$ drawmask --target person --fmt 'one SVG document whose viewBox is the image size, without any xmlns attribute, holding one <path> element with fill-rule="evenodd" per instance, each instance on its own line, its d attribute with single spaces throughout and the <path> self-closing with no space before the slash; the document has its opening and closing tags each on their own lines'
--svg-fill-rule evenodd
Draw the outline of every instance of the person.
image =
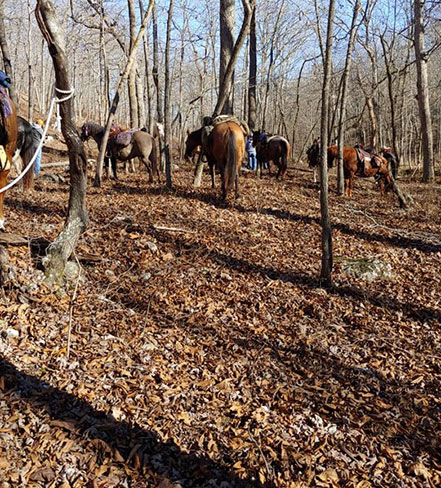
<svg viewBox="0 0 441 488">
<path fill-rule="evenodd" d="M 39 135 L 40 141 L 43 136 L 43 133 L 44 123 L 42 119 L 38 119 L 37 122 L 32 124 L 32 126 Z M 42 149 L 40 148 L 36 157 L 34 164 L 34 172 L 37 176 L 39 174 L 41 166 L 41 161 Z"/>
<path fill-rule="evenodd" d="M 252 136 L 248 136 L 245 148 L 248 156 L 248 164 L 247 169 L 254 171 L 258 170 L 257 169 L 257 166 L 256 149 L 253 145 L 253 141 Z"/>
</svg>

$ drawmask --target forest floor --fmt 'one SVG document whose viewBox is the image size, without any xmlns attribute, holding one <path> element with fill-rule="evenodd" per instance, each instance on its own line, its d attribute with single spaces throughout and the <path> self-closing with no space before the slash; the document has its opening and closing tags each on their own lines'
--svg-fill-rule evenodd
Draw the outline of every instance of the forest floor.
<svg viewBox="0 0 441 488">
<path fill-rule="evenodd" d="M 67 290 L 46 287 L 34 245 L 7 247 L 16 275 L 0 299 L 0 487 L 293 487 L 441 487 L 441 272 L 441 185 L 399 181 L 402 188 L 413 196 L 414 206 L 408 211 L 400 210 L 392 194 L 382 200 L 372 181 L 357 180 L 352 201 L 330 194 L 334 253 L 333 287 L 327 290 L 318 287 L 321 257 L 318 190 L 309 171 L 291 168 L 285 182 L 248 173 L 241 175 L 242 200 L 225 208 L 218 203 L 219 187 L 212 191 L 207 174 L 200 189 L 193 189 L 191 168 L 184 166 L 173 173 L 174 191 L 168 191 L 160 184 L 148 184 L 146 174 L 121 174 L 118 182 L 106 180 L 100 189 L 88 187 L 89 225 L 77 249 L 82 271 Z M 25 237 L 53 239 L 62 228 L 69 196 L 67 173 L 51 168 L 38 177 L 33 193 L 9 192 L 6 201 L 7 230 Z M 65 177 L 65 183 L 44 176 L 49 171 Z M 374 265 L 381 270 L 376 279 L 369 270 Z"/>
</svg>

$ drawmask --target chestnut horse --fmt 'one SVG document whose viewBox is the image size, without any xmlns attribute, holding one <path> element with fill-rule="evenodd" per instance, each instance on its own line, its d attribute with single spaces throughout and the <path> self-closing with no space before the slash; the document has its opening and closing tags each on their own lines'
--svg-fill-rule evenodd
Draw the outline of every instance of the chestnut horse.
<svg viewBox="0 0 441 488">
<path fill-rule="evenodd" d="M 349 146 L 344 146 L 343 151 L 344 187 L 344 194 L 350 198 L 352 197 L 354 180 L 355 176 L 364 177 L 369 177 L 373 176 L 381 181 L 380 187 L 383 195 L 385 188 L 392 187 L 391 179 L 388 168 L 388 162 L 384 157 L 374 154 L 371 155 L 370 161 L 359 161 L 356 148 Z M 314 168 L 318 166 L 320 162 L 320 145 L 316 139 L 312 146 L 307 150 L 307 154 L 310 167 Z M 334 145 L 327 148 L 328 166 L 332 167 L 334 162 L 338 157 L 338 146 Z"/>
<path fill-rule="evenodd" d="M 235 198 L 239 198 L 239 171 L 245 152 L 245 147 L 244 134 L 239 124 L 233 121 L 226 121 L 215 125 L 211 133 L 205 138 L 203 135 L 204 127 L 189 134 L 186 140 L 185 158 L 189 160 L 194 150 L 197 146 L 201 146 L 209 164 L 212 181 L 212 187 L 214 187 L 214 166 L 218 169 L 221 175 L 222 187 L 222 200 L 225 201 L 229 190 L 235 185 Z"/>
<path fill-rule="evenodd" d="M 7 183 L 7 179 L 11 166 L 14 154 L 17 147 L 18 127 L 16 109 L 14 104 L 5 90 L 0 85 L 0 189 L 4 188 Z M 4 221 L 3 203 L 5 192 L 1 192 L 0 195 L 0 230 L 4 230 Z"/>
<path fill-rule="evenodd" d="M 290 152 L 290 144 L 285 138 L 279 135 L 274 135 L 267 138 L 265 144 L 261 139 L 261 131 L 253 131 L 253 144 L 256 148 L 257 159 L 260 170 L 260 177 L 262 177 L 263 164 L 267 161 L 269 173 L 271 176 L 270 162 L 273 162 L 278 168 L 277 178 L 281 178 L 283 180 L 287 171 L 287 162 Z"/>
</svg>

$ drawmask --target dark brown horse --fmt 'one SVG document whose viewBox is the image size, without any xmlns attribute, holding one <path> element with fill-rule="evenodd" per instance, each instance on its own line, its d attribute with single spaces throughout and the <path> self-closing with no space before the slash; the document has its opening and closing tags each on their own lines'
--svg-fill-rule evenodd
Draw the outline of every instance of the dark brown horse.
<svg viewBox="0 0 441 488">
<path fill-rule="evenodd" d="M 18 127 L 16 109 L 13 102 L 3 87 L 0 87 L 0 189 L 4 188 L 7 183 L 7 179 L 11 166 L 14 154 L 17 147 Z M 3 203 L 5 192 L 1 192 L 0 195 L 0 230 L 4 230 L 4 222 Z"/>
<path fill-rule="evenodd" d="M 274 135 L 267 137 L 266 136 L 262 137 L 263 133 L 259 131 L 253 131 L 253 144 L 256 148 L 257 159 L 260 170 L 260 177 L 262 177 L 263 164 L 267 161 L 269 173 L 271 175 L 270 163 L 273 162 L 278 168 L 277 178 L 281 178 L 283 180 L 287 171 L 287 162 L 290 152 L 290 143 L 282 136 L 278 135 Z"/>
<path fill-rule="evenodd" d="M 159 167 L 157 161 L 157 150 L 154 138 L 144 130 L 138 129 L 133 129 L 126 131 L 116 128 L 111 131 L 107 145 L 106 156 L 107 160 L 110 158 L 112 165 L 113 176 L 117 180 L 117 160 L 124 161 L 129 161 L 137 157 L 141 159 L 149 174 L 149 181 L 153 183 L 153 173 L 157 175 L 158 181 L 160 181 L 160 176 Z M 90 121 L 82 125 L 81 134 L 81 139 L 84 141 L 92 137 L 100 150 L 105 128 L 94 122 Z"/>
<path fill-rule="evenodd" d="M 204 127 L 189 134 L 186 140 L 185 159 L 190 160 L 193 152 L 197 146 L 202 146 L 204 154 L 207 158 L 212 179 L 212 187 L 214 187 L 214 167 L 218 169 L 221 175 L 222 185 L 222 200 L 225 201 L 229 190 L 235 185 L 235 198 L 239 198 L 239 171 L 245 152 L 245 147 L 244 134 L 239 124 L 233 121 L 227 121 L 216 124 L 207 138 L 203 136 Z"/>
<path fill-rule="evenodd" d="M 344 194 L 350 198 L 352 197 L 354 180 L 355 176 L 364 177 L 374 177 L 379 180 L 382 194 L 384 194 L 385 189 L 392 187 L 391 179 L 388 167 L 388 162 L 384 157 L 374 154 L 370 155 L 370 158 L 362 160 L 358 157 L 356 148 L 349 146 L 344 146 L 343 151 L 344 187 Z M 316 139 L 312 146 L 307 150 L 307 154 L 310 167 L 314 168 L 318 166 L 320 162 L 320 145 Z M 338 157 L 338 146 L 334 145 L 327 148 L 328 166 L 332 167 L 334 162 Z"/>
</svg>

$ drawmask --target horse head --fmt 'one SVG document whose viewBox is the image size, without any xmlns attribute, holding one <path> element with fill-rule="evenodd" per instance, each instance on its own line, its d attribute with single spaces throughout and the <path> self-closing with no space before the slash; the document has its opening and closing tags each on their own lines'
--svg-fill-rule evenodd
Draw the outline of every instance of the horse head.
<svg viewBox="0 0 441 488">
<path fill-rule="evenodd" d="M 191 132 L 187 132 L 187 137 L 185 141 L 185 148 L 184 157 L 187 162 L 191 162 L 191 159 L 194 151 L 197 147 L 201 145 L 201 129 Z"/>
<path fill-rule="evenodd" d="M 90 136 L 89 131 L 89 127 L 87 123 L 84 123 L 81 129 L 80 138 L 83 142 L 88 140 L 88 139 Z"/>
<path fill-rule="evenodd" d="M 314 168 L 319 165 L 320 161 L 320 145 L 317 139 L 315 139 L 312 145 L 308 148 L 306 152 L 308 160 L 309 167 Z"/>
</svg>

